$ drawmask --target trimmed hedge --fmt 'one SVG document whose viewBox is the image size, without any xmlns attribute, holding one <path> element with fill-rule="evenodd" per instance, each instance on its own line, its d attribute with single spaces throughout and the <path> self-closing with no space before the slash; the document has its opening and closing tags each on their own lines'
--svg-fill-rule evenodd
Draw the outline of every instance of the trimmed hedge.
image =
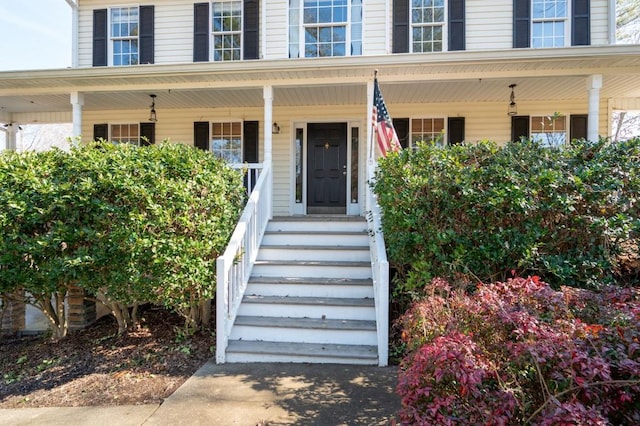
<svg viewBox="0 0 640 426">
<path fill-rule="evenodd" d="M 42 309 L 48 317 L 58 338 L 67 334 L 63 304 L 51 305 L 51 300 L 62 300 L 71 285 L 85 289 L 112 309 L 122 333 L 131 323 L 129 306 L 142 302 L 161 304 L 182 313 L 189 327 L 197 326 L 201 320 L 198 307 L 202 301 L 213 297 L 215 290 L 215 260 L 227 244 L 245 200 L 242 176 L 209 153 L 178 144 L 164 144 L 140 148 L 125 144 L 102 143 L 83 146 L 66 153 L 56 150 L 40 153 L 5 153 L 0 156 L 0 292 L 5 294 L 22 287 L 30 294 L 30 302 Z"/>
<path fill-rule="evenodd" d="M 408 150 L 381 160 L 373 187 L 384 213 L 383 228 L 391 264 L 399 273 L 397 293 L 406 293 L 421 288 L 434 277 L 443 276 L 471 284 L 501 280 L 514 276 L 538 275 L 557 289 L 561 284 L 594 289 L 613 282 L 637 285 L 639 277 L 638 246 L 640 228 L 638 195 L 640 191 L 640 138 L 613 144 L 603 140 L 596 143 L 575 142 L 563 149 L 546 148 L 533 141 L 510 143 L 501 148 L 490 142 L 444 148 L 423 144 L 414 151 Z"/>
</svg>

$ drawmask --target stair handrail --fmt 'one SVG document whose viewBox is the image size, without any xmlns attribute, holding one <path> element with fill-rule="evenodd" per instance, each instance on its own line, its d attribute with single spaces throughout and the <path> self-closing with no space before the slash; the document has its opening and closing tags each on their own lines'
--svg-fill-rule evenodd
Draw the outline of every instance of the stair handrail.
<svg viewBox="0 0 640 426">
<path fill-rule="evenodd" d="M 389 264 L 386 253 L 386 249 L 382 227 L 382 215 L 380 207 L 377 201 L 377 197 L 368 184 L 366 192 L 368 211 L 367 216 L 369 240 L 372 268 L 376 317 L 378 352 L 378 366 L 383 367 L 388 365 L 389 320 Z"/>
<path fill-rule="evenodd" d="M 216 261 L 216 362 L 220 364 L 226 362 L 226 351 L 232 327 L 236 317 L 240 303 L 244 295 L 253 265 L 257 257 L 258 250 L 268 222 L 270 217 L 271 190 L 270 181 L 271 167 L 266 163 L 262 165 L 262 169 L 225 251 Z"/>
</svg>

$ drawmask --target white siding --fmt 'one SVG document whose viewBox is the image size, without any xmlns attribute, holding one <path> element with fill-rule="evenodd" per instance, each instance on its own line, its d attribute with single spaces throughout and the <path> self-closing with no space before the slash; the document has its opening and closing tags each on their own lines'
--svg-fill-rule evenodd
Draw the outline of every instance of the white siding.
<svg viewBox="0 0 640 426">
<path fill-rule="evenodd" d="M 483 1 L 466 1 L 466 50 L 503 49 L 508 49 L 512 48 L 513 18 L 513 0 L 487 0 Z"/>
<path fill-rule="evenodd" d="M 591 45 L 605 45 L 609 44 L 609 0 L 591 0 Z"/>
<path fill-rule="evenodd" d="M 392 12 L 392 7 L 387 5 L 385 1 L 363 1 L 363 55 L 383 55 L 392 52 L 387 50 L 387 36 L 389 39 L 389 47 L 392 38 L 391 25 L 391 18 L 387 16 Z"/>
<path fill-rule="evenodd" d="M 288 0 L 263 0 L 261 7 L 266 4 L 266 28 L 263 27 L 264 20 L 260 23 L 262 35 L 266 37 L 266 52 L 262 55 L 266 59 L 284 59 L 289 57 L 288 52 L 288 27 L 289 23 L 288 14 Z"/>
<path fill-rule="evenodd" d="M 274 107 L 273 120 L 279 124 L 281 131 L 273 136 L 274 193 L 273 198 L 274 215 L 289 215 L 292 203 L 292 168 L 293 123 L 320 122 L 360 122 L 362 139 L 365 135 L 364 126 L 368 125 L 370 111 L 366 104 L 341 106 Z M 465 141 L 472 142 L 491 140 L 501 144 L 511 139 L 511 119 L 506 113 L 506 102 L 475 103 L 388 104 L 390 116 L 397 118 L 465 117 Z M 156 142 L 167 140 L 173 143 L 193 144 L 193 121 L 203 121 L 256 120 L 260 122 L 260 160 L 264 158 L 263 145 L 264 135 L 263 108 L 239 108 L 217 109 L 163 109 L 158 111 L 159 120 L 156 124 Z M 93 133 L 93 125 L 97 123 L 127 123 L 146 122 L 149 111 L 145 110 L 86 111 L 83 115 L 83 141 L 91 140 Z M 557 111 L 564 115 L 587 113 L 587 97 L 578 100 L 554 102 L 552 106 L 544 102 L 518 102 L 518 115 L 550 115 Z M 599 123 L 600 133 L 604 135 L 608 132 L 608 111 L 607 100 L 603 99 L 600 106 L 601 110 Z M 361 155 L 366 151 L 366 142 L 361 139 Z M 364 189 L 364 179 L 360 179 L 360 192 Z"/>
</svg>

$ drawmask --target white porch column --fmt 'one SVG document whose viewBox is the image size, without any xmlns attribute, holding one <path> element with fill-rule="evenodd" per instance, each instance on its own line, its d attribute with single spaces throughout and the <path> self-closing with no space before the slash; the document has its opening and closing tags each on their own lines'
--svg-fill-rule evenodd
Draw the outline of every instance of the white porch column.
<svg viewBox="0 0 640 426">
<path fill-rule="evenodd" d="M 587 78 L 588 102 L 588 122 L 587 139 L 590 141 L 598 141 L 599 113 L 600 91 L 602 87 L 602 75 L 596 74 L 597 75 L 592 75 Z"/>
<path fill-rule="evenodd" d="M 71 95 L 72 112 L 73 132 L 72 136 L 74 145 L 76 144 L 81 136 L 82 132 L 82 108 L 84 104 L 84 94 L 79 92 L 72 92 Z"/>
<path fill-rule="evenodd" d="M 264 106 L 264 166 L 270 168 L 269 178 L 267 183 L 268 189 L 267 191 L 271 198 L 269 205 L 269 219 L 271 219 L 273 210 L 272 202 L 273 194 L 273 176 L 274 172 L 272 168 L 273 167 L 272 154 L 272 137 L 273 115 L 272 105 L 273 103 L 273 86 L 264 86 L 263 90 Z"/>
<path fill-rule="evenodd" d="M 17 136 L 19 128 L 19 123 L 11 122 L 6 130 L 6 149 L 9 151 L 17 151 Z"/>
<path fill-rule="evenodd" d="M 365 181 L 366 187 L 366 192 L 371 191 L 368 183 L 373 176 L 375 165 L 375 151 L 373 150 L 372 135 L 373 137 L 372 120 L 373 97 L 374 81 L 367 81 L 367 100 L 365 114 L 364 135 L 366 143 L 366 156 L 367 160 L 366 165 L 366 177 Z M 371 209 L 369 196 L 365 196 L 365 211 L 370 211 Z"/>
</svg>

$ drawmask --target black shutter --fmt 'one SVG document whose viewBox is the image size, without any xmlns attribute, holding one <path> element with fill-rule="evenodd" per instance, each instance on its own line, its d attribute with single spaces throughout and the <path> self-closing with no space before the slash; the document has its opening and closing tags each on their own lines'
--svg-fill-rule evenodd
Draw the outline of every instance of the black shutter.
<svg viewBox="0 0 640 426">
<path fill-rule="evenodd" d="M 530 120 L 529 116 L 512 116 L 511 137 L 511 141 L 518 141 L 522 138 L 529 139 L 530 135 L 529 131 L 530 125 Z"/>
<path fill-rule="evenodd" d="M 147 122 L 143 123 L 140 123 L 140 137 L 141 135 L 140 144 L 142 146 L 147 146 L 155 144 L 155 123 L 151 122 Z"/>
<path fill-rule="evenodd" d="M 525 48 L 530 47 L 530 38 L 531 0 L 514 0 L 513 11 L 513 48 Z"/>
<path fill-rule="evenodd" d="M 243 124 L 243 162 L 252 163 L 259 163 L 259 121 L 245 121 Z"/>
<path fill-rule="evenodd" d="M 194 146 L 200 149 L 207 151 L 209 150 L 209 122 L 194 122 Z"/>
<path fill-rule="evenodd" d="M 209 18 L 209 3 L 196 3 L 194 6 L 194 35 L 193 58 L 193 62 L 205 62 L 209 61 L 209 41 L 210 37 Z"/>
<path fill-rule="evenodd" d="M 573 0 L 572 5 L 572 20 L 571 24 L 572 42 L 572 46 L 585 45 L 590 45 L 590 0 Z"/>
<path fill-rule="evenodd" d="M 243 59 L 259 59 L 259 4 L 257 0 L 244 0 L 244 10 L 243 51 Z"/>
<path fill-rule="evenodd" d="M 587 139 L 588 133 L 588 115 L 570 115 L 570 131 L 569 138 L 570 140 L 579 139 Z"/>
<path fill-rule="evenodd" d="M 107 140 L 108 140 L 108 124 L 94 124 L 93 129 L 93 140 L 96 141 L 100 139 Z"/>
<path fill-rule="evenodd" d="M 465 50 L 465 0 L 449 0 L 449 45 L 448 50 L 451 51 Z"/>
<path fill-rule="evenodd" d="M 108 62 L 107 53 L 107 31 L 108 27 L 107 20 L 107 9 L 93 10 L 93 66 L 107 66 Z"/>
<path fill-rule="evenodd" d="M 392 118 L 393 125 L 397 135 L 402 148 L 408 148 L 410 144 L 410 136 L 409 125 L 410 121 L 409 118 Z"/>
<path fill-rule="evenodd" d="M 449 117 L 448 120 L 447 133 L 448 131 L 448 145 L 453 145 L 462 143 L 465 139 L 465 117 Z"/>
<path fill-rule="evenodd" d="M 409 22 L 410 15 L 409 0 L 393 0 L 393 40 L 392 53 L 404 53 L 409 52 L 409 31 L 410 27 Z"/>
<path fill-rule="evenodd" d="M 139 26 L 139 64 L 154 64 L 154 6 L 139 6 L 139 17 L 140 21 Z"/>
</svg>

